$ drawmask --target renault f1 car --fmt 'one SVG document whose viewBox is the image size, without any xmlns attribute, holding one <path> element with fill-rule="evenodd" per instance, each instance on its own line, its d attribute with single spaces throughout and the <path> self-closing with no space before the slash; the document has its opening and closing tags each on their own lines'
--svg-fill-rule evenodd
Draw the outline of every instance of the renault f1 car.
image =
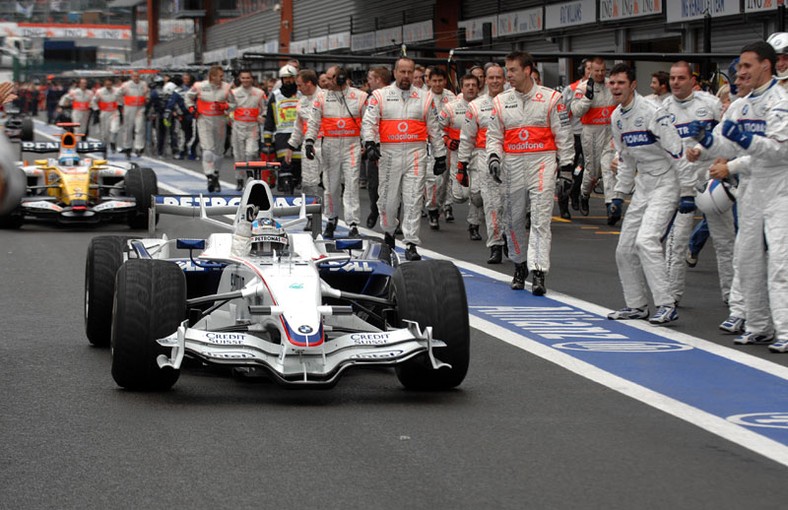
<svg viewBox="0 0 788 510">
<path fill-rule="evenodd" d="M 141 168 L 132 163 L 119 163 L 82 156 L 87 153 L 101 153 L 104 149 L 104 144 L 97 142 L 80 142 L 77 135 L 68 131 L 62 134 L 60 142 L 22 142 L 22 151 L 38 153 L 58 152 L 58 157 L 36 160 L 33 165 L 21 165 L 15 170 L 24 173 L 27 184 L 26 192 L 17 207 L 10 212 L 0 217 L 0 228 L 18 228 L 28 219 L 36 218 L 54 221 L 61 224 L 86 224 L 104 221 L 119 221 L 128 223 L 131 228 L 147 228 L 152 195 L 158 194 L 156 173 L 151 168 Z M 58 124 L 66 129 L 70 125 Z"/>
<path fill-rule="evenodd" d="M 235 211 L 234 233 L 214 233 L 205 240 L 103 236 L 92 239 L 87 254 L 85 288 L 85 323 L 89 342 L 99 346 L 111 344 L 113 378 L 119 386 L 132 390 L 166 390 L 175 384 L 186 359 L 247 371 L 262 372 L 287 387 L 332 387 L 348 367 L 395 366 L 398 379 L 406 388 L 436 390 L 457 387 L 465 378 L 469 364 L 469 316 L 463 280 L 457 268 L 450 261 L 399 262 L 399 256 L 378 238 L 326 240 L 299 229 L 288 234 L 285 229 L 305 220 L 309 212 L 316 233 L 320 228 L 320 203 L 307 204 L 309 197 L 274 197 L 265 181 L 250 181 L 235 204 L 211 205 L 216 197 L 155 196 L 156 211 L 193 215 L 227 214 Z M 297 217 L 281 224 L 284 216 Z"/>
</svg>

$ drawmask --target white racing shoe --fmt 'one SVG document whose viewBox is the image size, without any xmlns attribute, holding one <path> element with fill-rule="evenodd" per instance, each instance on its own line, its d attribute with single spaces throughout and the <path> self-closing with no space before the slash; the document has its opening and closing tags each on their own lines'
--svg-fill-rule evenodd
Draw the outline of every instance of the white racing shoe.
<svg viewBox="0 0 788 510">
<path fill-rule="evenodd" d="M 788 340 L 784 339 L 778 339 L 773 343 L 769 346 L 769 350 L 773 352 L 782 353 L 788 352 Z"/>
<path fill-rule="evenodd" d="M 649 322 L 652 324 L 659 325 L 674 321 L 678 319 L 678 314 L 675 306 L 669 305 L 661 305 L 658 309 L 654 315 L 649 318 Z"/>
<path fill-rule="evenodd" d="M 742 318 L 731 315 L 724 322 L 719 325 L 719 329 L 731 333 L 736 334 L 740 334 L 744 332 L 745 320 Z"/>
<path fill-rule="evenodd" d="M 632 308 L 626 307 L 619 310 L 611 312 L 606 317 L 611 320 L 636 320 L 649 318 L 648 317 L 649 312 L 647 307 L 641 308 Z"/>
<path fill-rule="evenodd" d="M 762 345 L 771 344 L 774 340 L 774 334 L 758 334 L 751 332 L 746 332 L 733 340 L 735 344 L 744 345 Z"/>
</svg>

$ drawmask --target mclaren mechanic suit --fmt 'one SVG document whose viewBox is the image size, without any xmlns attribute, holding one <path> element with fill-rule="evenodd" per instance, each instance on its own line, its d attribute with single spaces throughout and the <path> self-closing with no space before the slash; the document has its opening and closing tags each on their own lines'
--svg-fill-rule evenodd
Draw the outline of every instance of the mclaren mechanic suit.
<svg viewBox="0 0 788 510">
<path fill-rule="evenodd" d="M 669 95 L 662 103 L 663 108 L 669 113 L 672 121 L 683 141 L 685 149 L 698 144 L 689 134 L 688 126 L 693 120 L 702 123 L 706 129 L 712 130 L 720 120 L 722 104 L 715 96 L 704 92 L 693 92 L 682 101 L 674 95 Z M 680 211 L 676 214 L 669 233 L 665 240 L 665 254 L 668 273 L 669 289 L 674 301 L 679 302 L 684 294 L 686 268 L 685 255 L 694 223 L 694 208 L 690 211 Z M 727 302 L 733 275 L 733 264 L 732 259 L 734 238 L 733 217 L 730 211 L 727 216 L 709 215 L 708 220 L 717 257 L 719 278 L 723 294 L 723 300 Z M 691 173 L 682 183 L 680 197 L 694 197 L 699 185 L 705 184 L 708 179 L 708 168 L 711 161 L 690 163 L 687 168 Z"/>
<path fill-rule="evenodd" d="M 118 94 L 116 89 L 111 86 L 105 86 L 97 90 L 93 98 L 91 106 L 93 110 L 98 112 L 99 117 L 100 135 L 100 141 L 104 143 L 107 149 L 114 148 L 116 143 L 116 136 L 120 128 L 120 117 L 118 105 Z"/>
<path fill-rule="evenodd" d="M 362 138 L 366 144 L 375 143 L 379 133 L 380 145 L 379 182 L 379 199 L 380 221 L 383 231 L 392 237 L 398 225 L 397 212 L 401 200 L 403 205 L 403 223 L 402 227 L 405 243 L 415 245 L 421 244 L 419 238 L 422 200 L 426 173 L 432 166 L 427 154 L 427 142 L 431 142 L 433 154 L 436 158 L 445 157 L 446 150 L 438 120 L 432 109 L 433 99 L 431 92 L 412 86 L 407 90 L 401 90 L 395 83 L 374 91 L 369 101 L 362 125 Z"/>
<path fill-rule="evenodd" d="M 788 179 L 786 162 L 788 158 L 788 95 L 775 78 L 730 105 L 722 123 L 701 143 L 713 157 L 738 158 L 727 163 L 731 173 L 746 176 L 746 186 L 740 186 L 737 199 L 739 210 L 739 228 L 735 248 L 740 282 L 746 309 L 746 332 L 766 337 L 762 343 L 766 343 L 774 330 L 775 344 L 769 347 L 780 352 L 788 352 L 788 223 L 785 218 L 788 207 Z M 745 335 L 735 343 L 756 343 L 747 341 Z"/>
<path fill-rule="evenodd" d="M 602 166 L 601 161 L 603 154 L 609 146 L 611 133 L 610 128 L 610 117 L 615 107 L 611 93 L 605 83 L 597 83 L 591 78 L 579 84 L 575 91 L 574 98 L 570 104 L 573 117 L 579 118 L 582 125 L 581 139 L 582 151 L 584 158 L 584 171 L 581 189 L 581 210 L 584 214 L 588 215 L 587 202 L 594 182 L 601 176 L 603 180 L 605 203 L 609 204 L 613 197 L 613 190 L 615 186 L 615 176 L 609 167 Z M 589 86 L 593 87 L 593 93 L 588 94 L 587 90 Z"/>
<path fill-rule="evenodd" d="M 232 90 L 228 100 L 231 117 L 233 121 L 232 136 L 233 153 L 236 161 L 255 161 L 259 159 L 260 124 L 264 121 L 266 98 L 262 90 L 254 86 L 246 87 L 240 86 Z"/>
<path fill-rule="evenodd" d="M 361 156 L 360 138 L 363 110 L 368 94 L 350 86 L 337 90 L 321 90 L 315 98 L 305 137 L 309 145 L 318 139 L 318 133 L 322 131 L 321 158 L 320 167 L 322 171 L 325 194 L 326 217 L 335 224 L 338 217 L 339 201 L 342 200 L 345 221 L 352 230 L 360 222 L 359 179 Z M 344 182 L 344 192 L 341 190 Z"/>
<path fill-rule="evenodd" d="M 145 107 L 149 97 L 149 89 L 147 84 L 139 79 L 138 75 L 132 74 L 132 78 L 122 84 L 118 91 L 118 95 L 123 103 L 123 120 L 121 130 L 122 134 L 118 144 L 125 152 L 130 153 L 133 149 L 138 155 L 145 149 Z"/>
<path fill-rule="evenodd" d="M 228 102 L 231 88 L 230 84 L 223 82 L 218 87 L 207 80 L 195 83 L 186 95 L 185 100 L 187 106 L 193 114 L 196 110 L 199 141 L 202 152 L 202 168 L 209 181 L 209 191 L 220 191 L 219 180 L 219 173 L 224 154 L 227 122 L 226 113 L 229 107 Z"/>
<path fill-rule="evenodd" d="M 667 270 L 660 240 L 677 209 L 680 187 L 678 171 L 686 177 L 690 174 L 687 161 L 682 159 L 683 149 L 682 141 L 667 110 L 635 93 L 630 105 L 617 107 L 612 116 L 612 130 L 614 143 L 619 155 L 618 177 L 613 202 L 616 209 L 620 208 L 625 195 L 635 192 L 623 221 L 616 251 L 616 260 L 627 309 L 607 315 L 612 319 L 646 318 L 648 303 L 646 281 L 651 290 L 655 305 L 661 307 L 651 322 L 662 323 L 677 319 L 667 277 Z"/>
<path fill-rule="evenodd" d="M 311 115 L 312 105 L 318 94 L 322 89 L 316 86 L 315 91 L 312 95 L 302 95 L 299 101 L 296 111 L 296 121 L 288 143 L 290 150 L 295 153 L 300 149 L 303 154 L 303 147 L 302 147 L 308 127 L 308 122 Z M 317 196 L 321 196 L 320 181 L 320 170 L 319 163 L 321 156 L 319 145 L 315 145 L 315 157 L 311 160 L 302 156 L 302 190 L 306 195 Z M 322 139 L 322 133 L 318 133 L 318 139 Z"/>
<path fill-rule="evenodd" d="M 493 109 L 488 125 L 486 148 L 488 160 L 494 157 L 501 159 L 501 192 L 503 198 L 509 257 L 516 264 L 528 263 L 529 271 L 548 273 L 550 268 L 551 222 L 558 159 L 561 167 L 572 166 L 574 158 L 573 136 L 567 112 L 559 92 L 535 84 L 528 93 L 523 93 L 511 88 L 492 99 Z M 526 239 L 526 194 L 531 198 L 531 228 L 528 242 L 527 255 L 523 245 Z"/>
<path fill-rule="evenodd" d="M 499 259 L 498 252 L 504 244 L 501 227 L 502 213 L 501 187 L 488 172 L 487 165 L 486 143 L 488 122 L 491 117 L 493 108 L 491 98 L 485 94 L 474 100 L 468 105 L 461 131 L 459 148 L 457 154 L 457 161 L 467 163 L 470 174 L 470 200 L 473 207 L 482 204 L 486 223 L 487 239 L 486 244 Z M 452 181 L 452 187 L 457 184 Z"/>
</svg>

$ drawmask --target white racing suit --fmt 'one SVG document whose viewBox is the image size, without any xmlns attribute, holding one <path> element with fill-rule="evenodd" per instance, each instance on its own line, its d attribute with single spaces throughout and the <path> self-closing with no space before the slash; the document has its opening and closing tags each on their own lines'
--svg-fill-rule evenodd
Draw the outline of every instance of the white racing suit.
<svg viewBox="0 0 788 510">
<path fill-rule="evenodd" d="M 308 123 L 312 108 L 313 103 L 318 93 L 323 89 L 317 88 L 315 93 L 310 96 L 301 95 L 296 111 L 296 121 L 289 139 L 288 144 L 294 153 L 300 152 L 301 156 L 302 184 L 302 190 L 307 195 L 321 197 L 320 182 L 320 163 L 321 157 L 320 147 L 322 140 L 322 132 L 318 134 L 315 145 L 315 159 L 309 160 L 303 153 L 304 148 L 303 144 L 308 127 Z"/>
<path fill-rule="evenodd" d="M 681 100 L 671 95 L 659 104 L 671 115 L 671 119 L 682 139 L 685 149 L 696 146 L 697 142 L 688 135 L 688 124 L 694 120 L 702 122 L 709 131 L 720 121 L 722 104 L 714 95 L 702 92 L 692 92 L 688 98 Z M 694 223 L 695 212 L 685 213 L 677 212 L 665 241 L 665 253 L 669 283 L 669 290 L 675 302 L 680 302 L 684 292 L 687 265 L 685 259 Z M 719 278 L 724 301 L 728 300 L 733 272 L 732 260 L 734 235 L 732 211 L 728 211 L 725 219 L 714 214 L 708 221 L 712 239 L 717 257 Z M 698 188 L 708 181 L 708 168 L 712 161 L 706 160 L 687 164 L 687 168 L 691 173 L 692 178 L 683 183 L 680 192 L 680 197 L 694 197 Z"/>
<path fill-rule="evenodd" d="M 470 187 L 462 190 L 468 190 L 471 206 L 478 206 L 482 204 L 485 219 L 487 235 L 486 247 L 504 244 L 502 228 L 502 208 L 501 187 L 489 173 L 487 166 L 486 141 L 487 135 L 487 125 L 492 113 L 492 100 L 487 94 L 475 99 L 468 105 L 461 130 L 459 147 L 456 160 L 468 163 Z M 453 191 L 461 187 L 456 178 L 452 181 Z M 452 164 L 452 173 L 456 176 L 457 171 L 456 164 Z M 469 207 L 469 217 L 471 212 Z"/>
<path fill-rule="evenodd" d="M 305 136 L 307 140 L 317 140 L 319 131 L 323 136 L 321 146 L 321 168 L 325 190 L 325 209 L 327 218 L 331 220 L 338 217 L 340 199 L 342 202 L 345 222 L 349 225 L 358 225 L 360 221 L 359 181 L 361 158 L 361 149 L 360 140 L 363 111 L 368 94 L 353 87 L 347 87 L 338 91 L 321 90 L 315 98 L 308 123 L 308 128 Z M 344 192 L 341 190 L 344 182 Z"/>
<path fill-rule="evenodd" d="M 118 144 L 121 149 L 142 152 L 145 147 L 145 106 L 149 96 L 149 92 L 148 85 L 142 81 L 135 83 L 132 79 L 123 83 L 118 91 L 118 96 L 123 104 L 123 120 L 121 128 L 121 135 Z"/>
<path fill-rule="evenodd" d="M 433 158 L 429 162 L 429 168 L 426 174 L 425 193 L 425 206 L 428 211 L 441 210 L 452 200 L 447 200 L 448 196 L 449 183 L 448 179 L 450 178 L 448 170 L 439 176 L 435 175 L 432 170 L 434 166 L 434 147 L 431 148 Z M 443 93 L 439 96 L 432 93 L 433 99 L 433 112 L 437 117 L 444 107 L 456 99 L 456 95 L 447 89 L 444 89 Z M 451 167 L 447 158 L 447 169 Z"/>
<path fill-rule="evenodd" d="M 583 196 L 589 196 L 594 182 L 602 177 L 606 205 L 612 201 L 616 178 L 609 166 L 602 166 L 601 159 L 604 152 L 608 150 L 611 133 L 610 128 L 610 118 L 615 107 L 612 96 L 607 86 L 607 82 L 600 84 L 588 79 L 580 83 L 575 90 L 574 97 L 570 104 L 572 115 L 580 120 L 582 126 L 581 139 L 582 151 L 584 158 L 584 172 L 581 190 Z M 591 101 L 585 96 L 589 80 L 594 89 L 594 97 Z"/>
<path fill-rule="evenodd" d="M 197 116 L 197 127 L 200 145 L 202 152 L 202 166 L 204 174 L 209 176 L 214 174 L 218 175 L 222 164 L 225 147 L 227 120 L 226 113 L 229 108 L 228 100 L 231 93 L 231 85 L 223 82 L 218 88 L 206 80 L 197 83 L 186 93 L 185 102 L 189 109 L 195 108 Z"/>
<path fill-rule="evenodd" d="M 481 220 L 482 208 L 482 200 L 479 179 L 470 179 L 470 187 L 463 187 L 456 179 L 458 168 L 458 151 L 452 151 L 448 149 L 449 140 L 461 141 L 461 130 L 465 122 L 465 118 L 470 104 L 463 97 L 459 97 L 453 101 L 443 106 L 439 114 L 439 123 L 444 132 L 444 140 L 447 144 L 447 170 L 442 177 L 446 177 L 446 186 L 449 191 L 449 195 L 453 203 L 462 203 L 469 201 L 467 221 L 471 225 L 479 226 Z M 470 154 L 467 159 L 462 161 L 470 162 Z M 468 169 L 469 177 L 472 170 Z"/>
<path fill-rule="evenodd" d="M 529 270 L 548 273 L 550 268 L 551 222 L 558 159 L 561 166 L 573 164 L 574 148 L 569 118 L 559 92 L 542 86 L 534 85 L 527 94 L 511 89 L 500 94 L 492 100 L 493 110 L 488 126 L 486 145 L 487 158 L 494 154 L 501 158 L 501 175 L 509 258 L 517 264 L 527 261 Z M 530 196 L 531 226 L 528 242 L 527 257 L 523 245 L 526 239 L 526 195 Z"/>
<path fill-rule="evenodd" d="M 436 115 L 432 111 L 432 93 L 413 87 L 408 90 L 401 90 L 396 83 L 374 91 L 369 101 L 362 125 L 362 138 L 363 142 L 376 141 L 379 135 L 381 150 L 379 165 L 378 207 L 380 212 L 380 224 L 384 232 L 393 236 L 398 225 L 397 212 L 402 201 L 404 242 L 420 245 L 419 235 L 425 175 L 432 168 L 427 151 L 427 142 L 431 142 L 434 157 L 445 156 L 446 150 Z"/>
<path fill-rule="evenodd" d="M 110 88 L 102 87 L 94 95 L 91 105 L 92 109 L 99 112 L 99 123 L 100 133 L 98 138 L 104 143 L 108 150 L 116 143 L 116 136 L 120 128 L 120 116 L 118 106 L 118 94 L 115 88 Z"/>
<path fill-rule="evenodd" d="M 647 283 L 656 306 L 673 306 L 674 301 L 669 289 L 665 259 L 662 249 L 661 239 L 677 209 L 680 187 L 679 177 L 683 174 L 685 179 L 691 180 L 690 170 L 685 166 L 689 163 L 683 158 L 683 144 L 669 113 L 663 108 L 636 93 L 632 103 L 625 109 L 620 106 L 614 111 L 611 124 L 614 143 L 619 154 L 618 179 L 615 190 L 617 199 L 635 191 L 624 217 L 616 253 L 616 261 L 627 308 L 644 308 L 648 307 Z"/>
<path fill-rule="evenodd" d="M 746 177 L 746 186 L 739 186 L 738 198 L 739 229 L 735 249 L 738 262 L 737 269 L 745 304 L 747 331 L 758 334 L 770 334 L 773 329 L 777 340 L 788 340 L 788 225 L 785 212 L 788 208 L 788 179 L 786 175 L 788 156 L 788 93 L 774 80 L 730 105 L 723 120 L 714 131 L 711 144 L 706 150 L 714 157 L 732 158 L 742 156 L 728 163 L 729 171 Z M 746 148 L 725 138 L 722 134 L 725 119 L 737 123 L 740 129 L 754 134 L 751 144 Z"/>
<path fill-rule="evenodd" d="M 231 140 L 235 162 L 246 162 L 259 160 L 260 123 L 264 121 L 266 102 L 266 97 L 263 91 L 256 87 L 245 88 L 241 86 L 231 90 L 228 100 L 230 115 L 232 119 L 232 125 Z M 245 176 L 245 170 L 238 170 L 237 178 L 243 180 Z"/>
<path fill-rule="evenodd" d="M 72 110 L 72 122 L 80 124 L 78 133 L 87 135 L 89 127 L 89 123 L 91 115 L 91 103 L 94 95 L 92 91 L 87 89 L 83 90 L 79 88 L 72 88 L 69 92 L 62 96 L 59 102 L 60 107 Z"/>
</svg>

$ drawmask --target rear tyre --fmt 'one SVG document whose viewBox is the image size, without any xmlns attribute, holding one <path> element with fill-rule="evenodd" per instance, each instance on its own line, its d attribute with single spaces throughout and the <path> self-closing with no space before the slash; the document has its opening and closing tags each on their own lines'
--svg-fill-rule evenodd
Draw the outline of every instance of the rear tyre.
<svg viewBox="0 0 788 510">
<path fill-rule="evenodd" d="M 85 272 L 85 305 L 84 309 L 86 334 L 90 343 L 96 346 L 105 347 L 110 346 L 112 319 L 112 303 L 114 295 L 116 272 L 123 262 L 123 249 L 128 238 L 119 236 L 100 236 L 92 239 L 88 247 Z"/>
<path fill-rule="evenodd" d="M 396 366 L 397 379 L 408 389 L 419 390 L 446 390 L 460 385 L 466 376 L 469 364 L 470 332 L 467 299 L 461 274 L 450 261 L 422 261 L 415 264 L 403 264 L 398 267 L 392 278 L 391 299 L 395 301 L 401 328 L 405 326 L 404 320 L 416 321 L 422 330 L 430 325 L 433 329 L 433 337 L 446 343 L 446 347 L 435 348 L 434 355 L 438 360 L 450 364 L 452 368 L 433 369 L 426 356 L 418 357 Z"/>
<path fill-rule="evenodd" d="M 129 216 L 128 220 L 129 226 L 133 229 L 146 229 L 148 226 L 150 211 L 152 200 L 151 196 L 158 193 L 157 178 L 155 173 L 151 168 L 143 167 L 138 168 L 130 168 L 127 172 L 125 178 L 126 193 L 136 199 L 136 209 Z M 156 223 L 158 223 L 158 214 L 156 218 Z"/>
<path fill-rule="evenodd" d="M 5 184 L 8 196 L 19 196 L 24 195 L 27 179 L 25 172 L 21 168 L 15 167 L 9 169 L 5 179 Z M 0 214 L 0 229 L 18 229 L 22 226 L 24 219 L 18 203 L 15 203 L 12 208 L 6 208 L 10 211 L 5 214 Z M 5 205 L 9 207 L 10 203 Z"/>
<path fill-rule="evenodd" d="M 34 127 L 33 120 L 29 118 L 23 118 L 21 125 L 21 132 L 20 137 L 21 141 L 26 142 L 34 141 Z"/>
<path fill-rule="evenodd" d="M 170 349 L 160 346 L 155 340 L 173 334 L 186 316 L 186 279 L 180 268 L 172 262 L 156 260 L 130 259 L 117 272 L 112 329 L 112 377 L 119 386 L 133 391 L 162 391 L 171 388 L 179 378 L 180 370 L 159 367 L 156 360 L 160 354 L 170 355 Z"/>
</svg>

